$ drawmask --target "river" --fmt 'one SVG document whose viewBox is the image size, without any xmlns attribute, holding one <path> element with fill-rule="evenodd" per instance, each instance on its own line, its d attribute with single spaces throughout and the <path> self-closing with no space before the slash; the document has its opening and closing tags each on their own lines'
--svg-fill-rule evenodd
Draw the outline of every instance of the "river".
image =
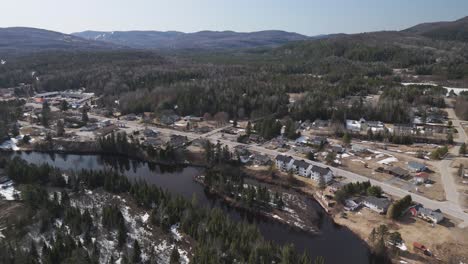
<svg viewBox="0 0 468 264">
<path fill-rule="evenodd" d="M 95 170 L 114 169 L 132 179 L 143 179 L 149 183 L 154 184 L 173 193 L 189 199 L 195 194 L 200 205 L 211 207 L 215 206 L 220 208 L 233 219 L 238 220 L 244 219 L 256 225 L 266 239 L 280 244 L 291 243 L 301 252 L 305 249 L 312 257 L 321 256 L 325 258 L 326 263 L 369 263 L 369 252 L 367 244 L 348 229 L 335 224 L 315 200 L 309 199 L 313 206 L 320 216 L 318 226 L 320 230 L 319 234 L 312 234 L 301 231 L 267 218 L 256 215 L 231 207 L 219 199 L 206 193 L 201 185 L 194 181 L 193 177 L 203 173 L 203 169 L 196 167 L 172 167 L 152 164 L 120 157 L 93 155 L 51 154 L 35 152 L 16 152 L 13 156 L 18 156 L 31 163 L 38 164 L 46 163 L 65 170 L 72 170 L 91 169 Z"/>
</svg>

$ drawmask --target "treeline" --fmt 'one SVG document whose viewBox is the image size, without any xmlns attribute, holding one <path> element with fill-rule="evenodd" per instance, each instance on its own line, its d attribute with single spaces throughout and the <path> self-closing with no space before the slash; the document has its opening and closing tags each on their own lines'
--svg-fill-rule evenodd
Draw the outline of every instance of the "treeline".
<svg viewBox="0 0 468 264">
<path fill-rule="evenodd" d="M 456 114 L 459 118 L 464 120 L 468 120 L 468 92 L 466 91 L 460 93 L 456 100 L 454 107 Z"/>
<path fill-rule="evenodd" d="M 182 232 L 188 235 L 196 241 L 193 260 L 196 263 L 230 263 L 234 259 L 246 263 L 258 263 L 259 261 L 289 263 L 313 263 L 307 255 L 300 256 L 289 246 L 280 247 L 264 240 L 255 226 L 242 222 L 233 221 L 219 209 L 200 208 L 194 201 L 190 202 L 179 196 L 173 196 L 157 187 L 143 182 L 130 182 L 126 177 L 110 171 L 85 171 L 73 174 L 68 177 L 67 187 L 75 191 L 100 188 L 114 194 L 128 194 L 143 208 L 151 211 L 150 221 L 168 232 L 172 225 L 179 223 Z M 47 191 L 37 185 L 39 182 L 53 185 L 53 182 L 48 182 L 49 177 L 39 177 L 28 180 L 33 184 L 27 185 L 31 190 L 23 191 L 23 198 L 27 204 L 34 205 L 36 209 L 44 208 L 60 214 L 66 203 L 57 203 L 54 199 L 49 200 Z M 123 228 L 122 219 L 117 208 L 111 207 L 105 209 L 105 216 L 102 221 L 104 226 L 111 228 Z M 75 246 L 69 245 L 66 249 L 56 246 L 60 251 L 60 260 L 66 259 L 80 249 L 79 245 Z M 78 219 L 85 223 L 90 223 L 86 212 L 79 217 L 77 211 L 71 210 L 68 219 Z M 39 167 L 29 165 L 16 160 L 14 166 L 22 166 L 25 171 L 40 171 Z M 10 247 L 14 252 L 6 256 L 15 255 L 22 250 L 17 247 Z M 81 232 L 88 230 L 93 230 L 91 226 L 77 231 Z M 21 170 L 11 170 L 17 172 L 17 175 L 21 174 Z M 63 208 L 59 210 L 54 210 L 58 206 Z M 92 256 L 84 256 L 85 260 Z M 62 199 L 67 195 L 62 194 Z M 49 249 L 54 251 L 55 247 Z M 10 261 L 6 263 L 16 263 Z"/>
<path fill-rule="evenodd" d="M 348 198 L 357 195 L 365 195 L 379 197 L 381 196 L 383 192 L 381 188 L 378 186 L 372 186 L 369 180 L 365 182 L 363 182 L 349 183 L 343 186 L 340 190 L 336 191 L 335 195 L 334 196 L 336 201 L 343 203 Z"/>
<path fill-rule="evenodd" d="M 17 136 L 19 132 L 18 128 L 15 124 L 17 120 L 22 114 L 21 107 L 24 103 L 24 102 L 17 100 L 11 101 L 0 101 L 0 142 L 2 142 L 6 137 L 10 135 Z"/>
<path fill-rule="evenodd" d="M 407 195 L 401 199 L 396 201 L 391 204 L 387 211 L 387 217 L 391 218 L 392 219 L 396 219 L 402 215 L 405 210 L 409 208 L 409 207 L 412 203 L 412 199 L 410 195 Z"/>
<path fill-rule="evenodd" d="M 266 187 L 262 186 L 244 185 L 244 178 L 245 176 L 238 166 L 226 165 L 218 165 L 218 166 L 208 169 L 203 180 L 203 182 L 209 190 L 212 190 L 221 195 L 224 195 L 231 198 L 248 208 L 252 208 L 255 206 L 263 207 L 270 210 L 270 204 L 274 204 L 276 208 L 280 209 L 284 206 L 284 202 L 282 198 L 282 195 L 277 192 L 274 193 L 269 191 Z"/>
</svg>

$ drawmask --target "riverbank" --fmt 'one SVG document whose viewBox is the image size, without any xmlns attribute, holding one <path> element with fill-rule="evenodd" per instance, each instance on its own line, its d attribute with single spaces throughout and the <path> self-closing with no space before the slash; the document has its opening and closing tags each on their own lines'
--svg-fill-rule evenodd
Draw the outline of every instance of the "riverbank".
<svg viewBox="0 0 468 264">
<path fill-rule="evenodd" d="M 169 192 L 189 200 L 194 198 L 201 207 L 219 208 L 233 221 L 247 222 L 258 227 L 265 239 L 281 245 L 292 244 L 300 252 L 306 251 L 312 257 L 324 257 L 327 263 L 342 263 L 348 261 L 355 263 L 369 263 L 369 250 L 367 244 L 346 227 L 338 225 L 326 214 L 314 200 L 308 199 L 311 210 L 307 209 L 308 212 L 317 212 L 317 216 L 312 217 L 317 220 L 313 226 L 319 227 L 318 233 L 306 232 L 296 227 L 279 222 L 267 217 L 245 211 L 232 206 L 219 197 L 208 193 L 202 185 L 195 182 L 193 178 L 198 175 L 204 175 L 204 169 L 199 167 L 185 166 L 180 167 L 151 165 L 151 163 L 139 162 L 120 157 L 108 156 L 60 154 L 53 156 L 44 153 L 32 152 L 28 154 L 19 152 L 14 155 L 34 164 L 48 164 L 64 170 L 79 171 L 83 169 L 94 170 L 107 170 L 112 167 L 132 181 L 144 181 L 151 185 L 155 185 Z M 335 254 L 337 247 L 342 249 L 340 255 Z M 298 213 L 305 210 L 297 209 Z"/>
<path fill-rule="evenodd" d="M 205 182 L 204 175 L 194 176 L 194 181 L 204 186 L 205 190 L 214 195 L 215 195 L 231 206 L 241 210 L 247 211 L 252 214 L 260 215 L 289 226 L 299 230 L 316 234 L 320 231 L 317 226 L 317 221 L 313 221 L 313 218 L 317 220 L 318 216 L 314 211 L 318 208 L 313 208 L 309 205 L 300 197 L 294 194 L 288 193 L 283 190 L 274 190 L 276 191 L 280 191 L 284 205 L 279 208 L 270 202 L 269 204 L 260 204 L 257 200 L 252 207 L 248 207 L 241 202 L 228 195 L 224 194 L 213 188 L 209 188 Z M 259 185 L 253 182 L 244 185 L 257 188 Z M 274 195 L 271 192 L 270 195 Z"/>
<path fill-rule="evenodd" d="M 198 162 L 202 159 L 185 159 L 185 153 L 177 153 L 181 157 L 176 159 L 166 160 L 158 159 L 148 154 L 143 150 L 139 154 L 112 152 L 112 153 L 102 150 L 96 142 L 88 141 L 75 142 L 60 140 L 54 140 L 46 146 L 42 143 L 30 144 L 21 144 L 19 150 L 0 150 L 3 152 L 35 152 L 51 154 L 60 154 L 83 155 L 109 155 L 122 157 L 143 162 L 148 162 L 159 165 L 170 166 L 183 166 L 206 167 L 206 163 Z"/>
</svg>

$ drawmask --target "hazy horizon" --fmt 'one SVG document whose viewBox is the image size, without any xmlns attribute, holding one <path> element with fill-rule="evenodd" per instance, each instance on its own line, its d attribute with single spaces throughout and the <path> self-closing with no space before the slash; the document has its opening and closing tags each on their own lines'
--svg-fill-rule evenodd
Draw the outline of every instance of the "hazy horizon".
<svg viewBox="0 0 468 264">
<path fill-rule="evenodd" d="M 143 31 L 147 30 L 164 31 L 196 32 L 205 30 L 247 32 L 270 30 L 282 30 L 312 36 L 323 34 L 344 33 L 355 33 L 386 30 L 401 30 L 420 23 L 442 21 L 452 21 L 468 15 L 464 11 L 468 10 L 468 1 L 450 0 L 446 1 L 426 0 L 428 1 L 416 0 L 409 3 L 403 0 L 387 1 L 381 4 L 371 0 L 330 1 L 306 0 L 292 0 L 287 2 L 278 0 L 259 0 L 255 1 L 239 0 L 235 2 L 208 0 L 193 1 L 175 0 L 169 3 L 161 0 L 136 0 L 132 1 L 122 0 L 102 0 L 98 2 L 90 0 L 83 0 L 79 2 L 70 2 L 54 0 L 42 0 L 38 6 L 35 0 L 17 0 L 2 4 L 2 16 L 0 16 L 0 27 L 32 27 L 68 33 L 90 30 L 95 31 Z"/>
</svg>

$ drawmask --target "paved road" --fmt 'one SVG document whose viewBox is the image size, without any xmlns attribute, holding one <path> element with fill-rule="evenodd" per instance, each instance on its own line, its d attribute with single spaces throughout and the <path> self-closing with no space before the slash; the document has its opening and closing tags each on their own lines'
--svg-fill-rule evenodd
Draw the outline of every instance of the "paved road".
<svg viewBox="0 0 468 264">
<path fill-rule="evenodd" d="M 433 200 L 397 187 L 385 182 L 382 182 L 375 180 L 338 168 L 330 167 L 334 173 L 336 175 L 345 177 L 349 182 L 362 181 L 370 181 L 372 185 L 380 186 L 384 192 L 396 197 L 402 197 L 409 194 L 411 195 L 413 200 L 424 205 L 425 207 L 433 209 L 439 209 L 448 215 L 462 220 L 464 222 L 459 226 L 464 227 L 468 226 L 468 213 L 464 212 L 458 204 L 456 204 L 451 200 L 442 202 Z M 236 146 L 243 145 L 254 151 L 271 156 L 273 158 L 282 153 L 275 150 L 267 149 L 258 145 L 244 144 L 223 139 L 219 134 L 214 133 L 198 134 L 190 132 L 178 131 L 172 129 L 156 127 L 150 125 L 142 124 L 137 121 L 125 121 L 128 127 L 128 128 L 123 129 L 129 132 L 135 130 L 143 129 L 145 126 L 165 134 L 186 136 L 190 141 L 199 138 L 203 138 L 208 139 L 213 142 L 219 142 L 228 146 L 232 149 Z M 291 156 L 296 159 L 303 159 L 314 165 L 324 166 L 324 164 L 302 158 L 293 154 Z M 99 120 L 106 119 L 95 115 L 89 115 Z M 218 132 L 226 127 L 224 127 L 216 130 Z M 454 125 L 459 123 L 454 120 Z M 450 179 L 454 180 L 451 176 Z"/>
<path fill-rule="evenodd" d="M 452 203 L 460 207 L 461 207 L 460 194 L 459 194 L 452 170 L 450 166 L 453 159 L 458 156 L 459 149 L 462 143 L 466 142 L 467 138 L 465 131 L 461 125 L 460 121 L 454 112 L 453 108 L 448 108 L 444 110 L 447 111 L 449 119 L 452 121 L 453 126 L 457 129 L 458 133 L 458 137 L 454 139 L 455 145 L 450 151 L 446 157 L 441 161 L 435 164 L 439 171 L 440 172 L 447 200 Z"/>
<path fill-rule="evenodd" d="M 412 196 L 413 201 L 423 204 L 425 207 L 433 209 L 439 209 L 446 214 L 464 221 L 459 227 L 468 227 L 468 213 L 464 212 L 459 206 L 448 201 L 444 201 L 444 202 L 432 200 L 415 193 L 404 190 L 385 182 L 381 182 L 376 180 L 370 179 L 364 176 L 360 175 L 338 168 L 330 167 L 335 175 L 343 176 L 349 181 L 353 182 L 360 181 L 370 181 L 372 185 L 380 186 L 384 192 L 396 197 L 402 197 L 408 195 L 408 194 Z M 219 141 L 223 144 L 227 145 L 232 148 L 238 145 L 244 145 L 249 147 L 249 149 L 274 157 L 282 153 L 259 146 L 255 145 L 249 145 L 225 140 L 211 135 L 210 140 Z M 324 164 L 293 155 L 289 155 L 296 159 L 302 159 L 314 165 L 324 166 Z"/>
</svg>

